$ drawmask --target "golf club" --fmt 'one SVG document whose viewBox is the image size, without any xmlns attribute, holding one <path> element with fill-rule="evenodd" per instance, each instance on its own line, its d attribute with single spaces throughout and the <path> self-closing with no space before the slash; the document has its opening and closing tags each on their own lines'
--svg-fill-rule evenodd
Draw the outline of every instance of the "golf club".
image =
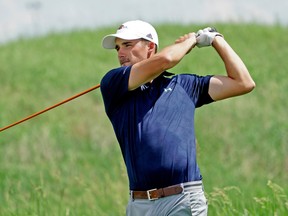
<svg viewBox="0 0 288 216">
<path fill-rule="evenodd" d="M 35 117 L 52 109 L 57 107 L 74 99 L 83 95 L 100 87 L 100 84 L 97 85 L 86 90 L 77 94 L 62 101 L 44 109 L 31 115 L 16 122 L 6 126 L 2 128 L 0 128 L 0 132 L 1 132 L 7 129 L 19 124 Z"/>
</svg>

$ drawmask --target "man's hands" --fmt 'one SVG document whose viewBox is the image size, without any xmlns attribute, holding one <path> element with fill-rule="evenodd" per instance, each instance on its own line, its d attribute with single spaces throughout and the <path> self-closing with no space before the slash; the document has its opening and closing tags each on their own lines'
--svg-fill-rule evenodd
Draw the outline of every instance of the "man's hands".
<svg viewBox="0 0 288 216">
<path fill-rule="evenodd" d="M 175 42 L 175 44 L 184 42 L 188 40 L 192 41 L 192 45 L 186 54 L 188 54 L 195 46 L 195 45 L 200 48 L 202 47 L 211 46 L 215 37 L 218 36 L 224 37 L 223 36 L 223 35 L 218 32 L 215 27 L 207 27 L 205 28 L 200 30 L 195 34 L 194 32 L 186 34 L 178 38 Z"/>
<path fill-rule="evenodd" d="M 202 29 L 197 32 L 196 36 L 197 44 L 196 44 L 198 48 L 209 46 L 211 45 L 213 41 L 216 36 L 220 36 L 223 37 L 223 35 L 218 32 L 217 31 L 215 28 L 211 27 L 207 27 L 207 28 Z"/>
<path fill-rule="evenodd" d="M 190 43 L 190 47 L 189 50 L 185 53 L 188 54 L 192 49 L 193 48 L 194 48 L 197 42 L 196 35 L 193 31 L 192 33 L 189 33 L 179 37 L 175 42 L 175 44 L 184 42 L 185 40 L 187 43 L 188 39 L 190 41 L 189 45 Z"/>
</svg>

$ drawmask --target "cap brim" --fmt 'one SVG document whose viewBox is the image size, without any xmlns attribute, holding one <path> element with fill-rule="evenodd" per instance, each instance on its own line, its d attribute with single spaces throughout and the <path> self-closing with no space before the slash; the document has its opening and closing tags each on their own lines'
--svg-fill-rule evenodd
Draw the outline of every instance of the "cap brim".
<svg viewBox="0 0 288 216">
<path fill-rule="evenodd" d="M 115 40 L 116 38 L 120 38 L 126 40 L 133 40 L 143 38 L 139 35 L 140 36 L 133 34 L 122 33 L 118 33 L 116 34 L 112 34 L 108 35 L 103 38 L 102 43 L 103 48 L 108 49 L 115 49 L 116 43 L 115 45 Z"/>
<path fill-rule="evenodd" d="M 115 45 L 116 47 L 115 42 L 116 36 L 114 35 L 108 35 L 104 37 L 102 41 L 102 44 L 103 48 L 108 49 L 115 49 Z"/>
</svg>

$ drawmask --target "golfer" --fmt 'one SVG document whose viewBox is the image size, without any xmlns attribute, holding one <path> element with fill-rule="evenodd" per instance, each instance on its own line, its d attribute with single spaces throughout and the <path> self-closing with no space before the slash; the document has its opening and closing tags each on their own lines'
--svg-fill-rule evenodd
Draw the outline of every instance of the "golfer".
<svg viewBox="0 0 288 216">
<path fill-rule="evenodd" d="M 209 103 L 244 94 L 249 92 L 254 88 L 255 84 L 243 62 L 226 41 L 222 35 L 211 28 L 206 28 L 197 32 L 188 33 L 178 38 L 175 43 L 159 51 L 158 36 L 153 26 L 146 22 L 138 20 L 124 22 L 118 29 L 116 33 L 105 36 L 102 42 L 102 46 L 107 49 L 116 49 L 120 67 L 110 70 L 103 78 L 101 82 L 101 90 L 106 112 L 112 124 L 121 149 L 129 177 L 130 197 L 126 212 L 127 216 L 202 215 L 207 215 L 207 202 L 203 192 L 202 177 L 196 159 L 196 152 L 194 126 L 194 113 L 196 108 Z M 212 46 L 223 60 L 226 71 L 226 75 L 202 76 L 191 74 L 184 74 L 174 75 L 166 71 L 177 65 L 184 57 L 188 58 L 190 52 L 198 52 L 193 48 L 196 46 L 201 47 Z M 193 60 L 191 55 L 191 64 Z"/>
</svg>

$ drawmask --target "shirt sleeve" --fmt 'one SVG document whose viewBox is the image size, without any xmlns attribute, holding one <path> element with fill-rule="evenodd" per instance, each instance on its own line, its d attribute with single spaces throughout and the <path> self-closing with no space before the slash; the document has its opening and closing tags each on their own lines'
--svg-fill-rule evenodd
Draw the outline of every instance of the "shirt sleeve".
<svg viewBox="0 0 288 216">
<path fill-rule="evenodd" d="M 210 96 L 208 92 L 210 80 L 212 76 L 211 75 L 205 76 L 200 76 L 193 74 L 184 74 L 179 76 L 181 76 L 181 77 L 180 81 L 182 86 L 193 101 L 196 107 L 201 107 L 202 105 L 210 103 L 214 101 Z"/>
<path fill-rule="evenodd" d="M 100 84 L 101 88 L 102 97 L 104 102 L 106 112 L 108 115 L 112 113 L 117 107 L 117 106 L 126 94 L 127 94 L 128 90 L 128 84 L 131 68 L 131 66 L 127 67 L 122 67 L 114 69 L 108 72 L 102 79 Z"/>
</svg>

